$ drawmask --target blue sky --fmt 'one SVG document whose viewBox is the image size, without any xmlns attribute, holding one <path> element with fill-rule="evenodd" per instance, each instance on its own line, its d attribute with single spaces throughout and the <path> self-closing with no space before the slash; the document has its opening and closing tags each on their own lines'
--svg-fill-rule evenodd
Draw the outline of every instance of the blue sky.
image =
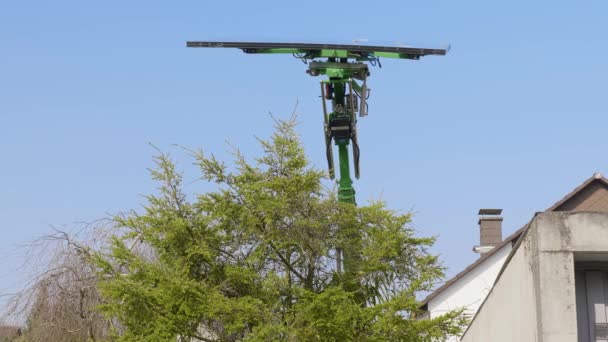
<svg viewBox="0 0 608 342">
<path fill-rule="evenodd" d="M 259 152 L 253 135 L 264 137 L 272 131 L 268 112 L 287 118 L 297 102 L 302 140 L 315 166 L 325 167 L 318 80 L 305 74 L 305 65 L 289 56 L 250 56 L 235 50 L 185 49 L 185 40 L 244 39 L 327 41 L 367 38 L 371 40 L 394 40 L 431 45 L 451 43 L 452 49 L 446 57 L 427 57 L 419 61 L 383 60 L 383 69 L 372 69 L 370 115 L 359 121 L 362 177 L 355 183 L 359 203 L 384 198 L 392 208 L 415 212 L 414 224 L 421 234 L 439 236 L 433 251 L 441 254 L 451 276 L 477 258 L 470 248 L 478 242 L 476 211 L 482 207 L 504 208 L 504 236 L 522 226 L 536 211 L 543 210 L 597 171 L 608 172 L 606 152 L 608 41 L 608 4 L 604 1 L 513 1 L 498 3 L 483 1 L 314 2 L 260 1 L 106 1 L 102 2 L 21 0 L 0 2 L 0 231 L 0 292 L 14 290 L 24 283 L 16 267 L 23 261 L 21 244 L 49 231 L 51 225 L 68 229 L 119 211 L 140 208 L 144 195 L 156 189 L 146 173 L 155 152 L 149 143 L 174 154 L 185 173 L 188 191 L 203 191 L 209 187 L 194 180 L 197 176 L 189 158 L 172 144 L 202 149 L 228 159 L 226 140 L 252 157 Z"/>
</svg>

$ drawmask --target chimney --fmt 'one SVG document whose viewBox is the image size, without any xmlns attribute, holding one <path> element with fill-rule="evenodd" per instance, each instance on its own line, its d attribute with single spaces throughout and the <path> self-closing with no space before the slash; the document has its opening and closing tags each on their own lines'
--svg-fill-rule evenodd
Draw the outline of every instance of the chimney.
<svg viewBox="0 0 608 342">
<path fill-rule="evenodd" d="M 501 217 L 502 209 L 480 209 L 478 213 L 479 217 L 480 235 L 480 245 L 473 248 L 473 252 L 480 253 L 480 258 L 502 242 L 502 224 L 503 218 Z"/>
</svg>

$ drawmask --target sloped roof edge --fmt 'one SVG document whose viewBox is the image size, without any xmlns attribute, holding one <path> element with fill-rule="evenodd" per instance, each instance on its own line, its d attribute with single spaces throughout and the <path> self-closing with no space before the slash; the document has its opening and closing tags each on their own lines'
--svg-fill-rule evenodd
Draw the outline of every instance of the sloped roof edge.
<svg viewBox="0 0 608 342">
<path fill-rule="evenodd" d="M 428 302 L 437 296 L 457 281 L 462 278 L 472 270 L 496 253 L 509 243 L 515 243 L 523 232 L 525 228 L 525 226 L 516 231 L 508 237 L 500 244 L 495 247 L 489 252 L 484 255 L 471 264 L 463 270 L 447 281 L 441 286 L 435 290 L 424 299 L 421 303 L 420 308 L 423 309 L 427 309 Z"/>
<path fill-rule="evenodd" d="M 489 292 L 483 300 L 480 306 L 471 319 L 465 330 L 462 333 L 461 337 L 465 335 L 469 330 L 473 321 L 479 314 L 482 308 L 485 304 L 493 290 L 496 284 L 499 280 L 503 274 L 506 268 L 524 240 L 525 237 L 529 231 L 530 226 L 536 217 L 539 213 L 537 212 L 529 222 L 525 226 L 521 228 L 521 234 L 519 239 L 514 245 L 498 273 L 496 278 Z M 550 210 L 544 211 L 546 212 Z"/>
<path fill-rule="evenodd" d="M 579 193 L 585 188 L 595 181 L 601 182 L 604 185 L 608 187 L 608 179 L 604 177 L 600 172 L 596 172 L 579 186 L 566 195 L 561 199 L 543 212 L 548 212 L 557 210 L 558 208 Z"/>
</svg>

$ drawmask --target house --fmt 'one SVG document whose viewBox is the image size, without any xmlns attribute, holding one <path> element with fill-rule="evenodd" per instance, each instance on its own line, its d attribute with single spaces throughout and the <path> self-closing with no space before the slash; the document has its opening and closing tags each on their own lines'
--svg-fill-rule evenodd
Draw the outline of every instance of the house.
<svg viewBox="0 0 608 342">
<path fill-rule="evenodd" d="M 608 340 L 608 212 L 574 212 L 544 212 L 534 217 L 523 233 L 502 267 L 492 288 L 461 338 L 462 342 L 548 341 L 553 342 L 603 342 Z"/>
<path fill-rule="evenodd" d="M 483 303 L 492 291 L 499 276 L 526 234 L 528 234 L 531 223 L 519 229 L 503 240 L 502 235 L 502 224 L 501 209 L 481 209 L 479 213 L 480 239 L 480 245 L 474 247 L 474 251 L 480 254 L 480 258 L 427 296 L 422 302 L 421 308 L 426 312 L 425 317 L 436 317 L 448 311 L 464 307 L 469 317 L 475 317 Z M 608 213 L 608 179 L 597 173 L 542 213 L 543 215 L 552 213 L 565 212 L 573 213 L 582 212 L 597 212 Z M 484 340 L 477 339 L 473 341 L 495 341 L 494 339 Z M 449 342 L 460 341 L 455 336 Z M 520 339 L 514 339 L 511 341 L 520 341 Z"/>
</svg>

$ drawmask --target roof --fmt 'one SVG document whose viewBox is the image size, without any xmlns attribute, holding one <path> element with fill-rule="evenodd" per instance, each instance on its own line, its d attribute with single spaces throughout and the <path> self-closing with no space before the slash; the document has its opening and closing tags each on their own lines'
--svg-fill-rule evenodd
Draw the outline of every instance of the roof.
<svg viewBox="0 0 608 342">
<path fill-rule="evenodd" d="M 563 198 L 547 209 L 543 212 L 558 211 L 606 211 L 605 208 L 604 203 L 606 199 L 602 198 L 591 198 L 591 196 L 584 196 L 586 191 L 593 190 L 593 186 L 601 186 L 605 192 L 608 187 L 608 179 L 604 177 L 601 173 L 597 172 L 588 179 Z M 569 204 L 573 205 L 576 207 L 569 206 Z"/>
<path fill-rule="evenodd" d="M 560 211 L 574 211 L 587 210 L 591 207 L 597 211 L 608 211 L 608 179 L 604 177 L 601 173 L 597 172 L 588 179 L 557 202 L 543 212 Z M 515 244 L 529 225 L 527 224 L 522 227 L 506 238 L 498 245 L 489 252 L 484 255 L 436 289 L 423 300 L 420 305 L 421 309 L 426 310 L 430 301 L 478 266 L 508 244 Z M 598 196 L 593 196 L 595 189 L 599 187 L 605 191 Z"/>
</svg>

